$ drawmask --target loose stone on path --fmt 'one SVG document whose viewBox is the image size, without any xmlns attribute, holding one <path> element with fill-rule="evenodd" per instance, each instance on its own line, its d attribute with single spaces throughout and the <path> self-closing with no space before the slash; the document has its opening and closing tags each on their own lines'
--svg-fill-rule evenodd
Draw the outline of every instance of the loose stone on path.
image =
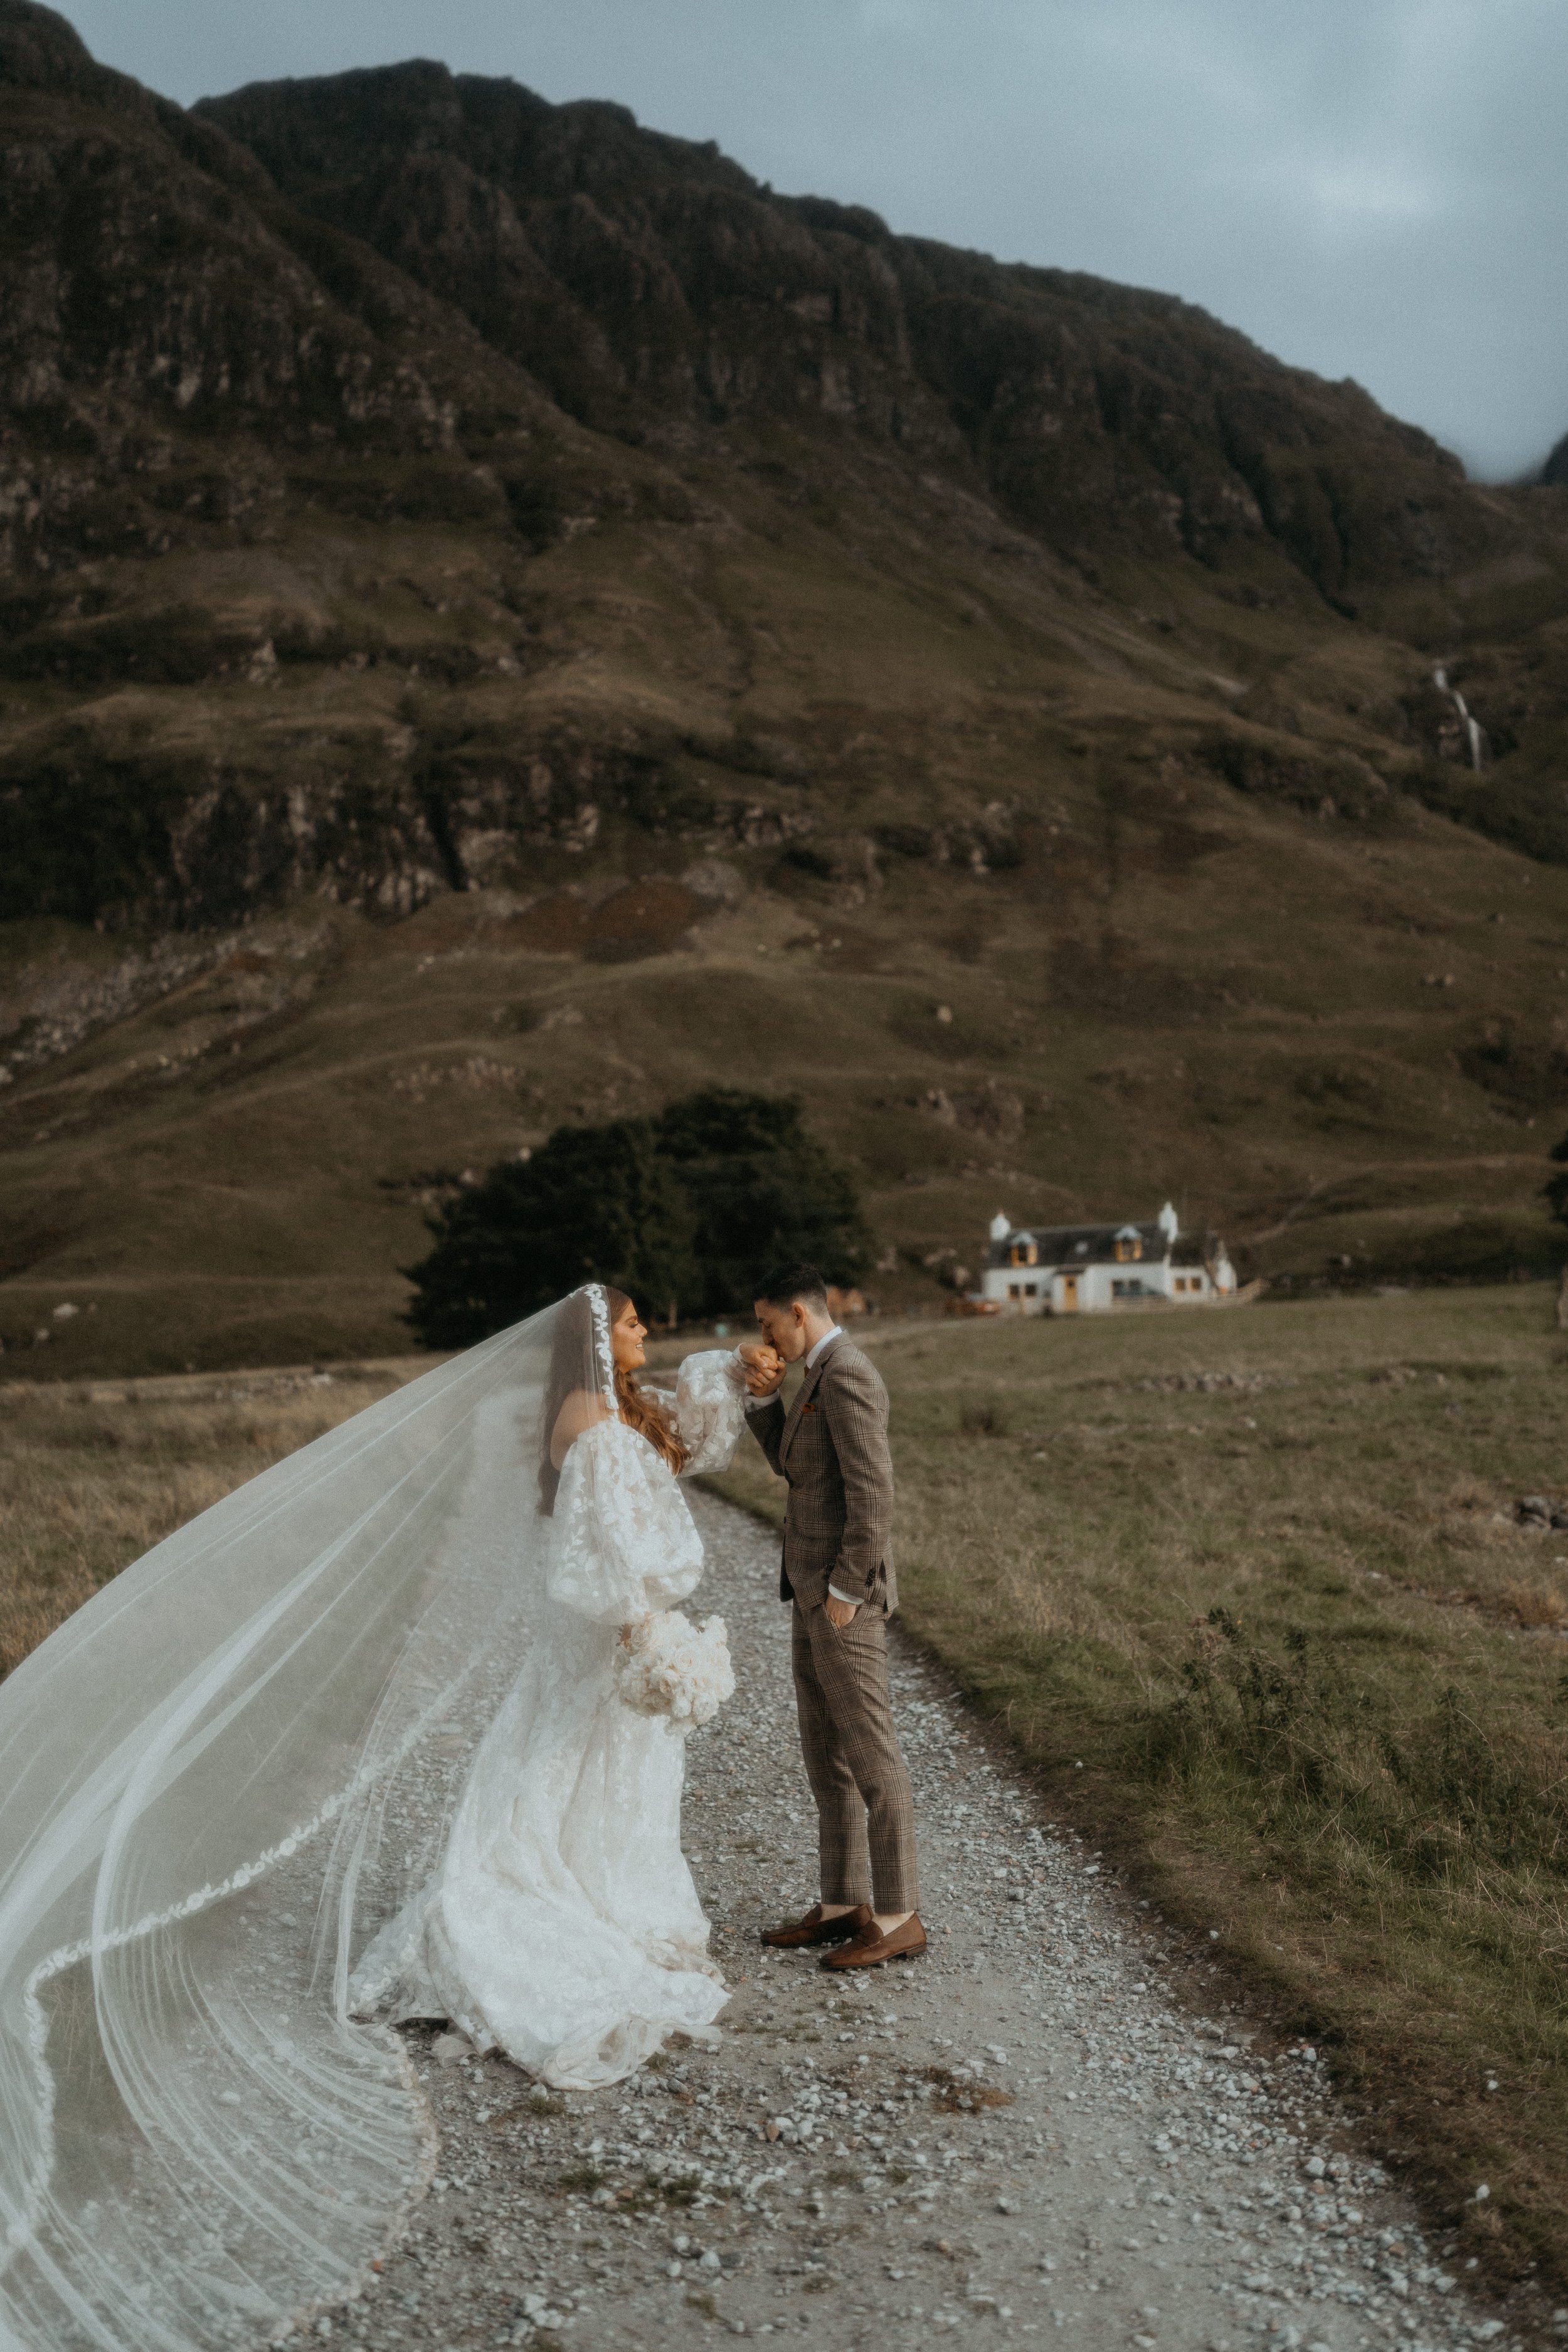
<svg viewBox="0 0 1568 2352">
<path fill-rule="evenodd" d="M 810 2333 L 846 2346 L 911 2347 L 958 2329 L 1154 2352 L 1406 2352 L 1482 2342 L 1508 2352 L 1518 2321 L 1479 2307 L 1375 2165 L 1340 2151 L 1314 2050 L 1278 2049 L 1240 2012 L 1196 2013 L 1163 1981 L 1177 1947 L 1108 1882 L 1098 1856 L 1047 1822 L 988 1756 L 945 1678 L 894 1643 L 894 1687 L 920 1811 L 930 1957 L 847 1979 L 824 1976 L 812 1955 L 763 1955 L 757 1928 L 816 1898 L 816 1820 L 799 1759 L 774 1536 L 712 1496 L 695 1496 L 710 1565 L 696 1603 L 726 1616 L 740 1687 L 716 1725 L 689 1740 L 686 1843 L 732 1993 L 719 2049 L 672 2048 L 631 2082 L 592 2095 L 545 2095 L 505 2061 L 466 2054 L 454 2035 L 408 2037 L 442 2131 L 442 2171 L 405 2239 L 364 2297 L 317 2326 L 363 2347 L 627 2346 Z"/>
</svg>

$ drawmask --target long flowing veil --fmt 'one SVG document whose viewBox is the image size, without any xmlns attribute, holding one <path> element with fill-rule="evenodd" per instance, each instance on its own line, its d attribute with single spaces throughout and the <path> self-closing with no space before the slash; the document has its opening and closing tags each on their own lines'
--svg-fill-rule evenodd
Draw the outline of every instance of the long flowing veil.
<svg viewBox="0 0 1568 2352">
<path fill-rule="evenodd" d="M 550 1528 L 542 1432 L 564 1383 L 605 1391 L 612 1380 L 603 1293 L 584 1291 L 422 1377 L 238 1489 L 115 1578 L 0 1686 L 0 2344 L 25 2352 L 100 2346 L 120 2352 L 250 2344 L 352 2291 L 434 2168 L 432 2129 L 397 2035 L 349 2017 L 348 1975 L 370 1935 L 433 1867 L 470 1752 L 525 1657 Z"/>
</svg>

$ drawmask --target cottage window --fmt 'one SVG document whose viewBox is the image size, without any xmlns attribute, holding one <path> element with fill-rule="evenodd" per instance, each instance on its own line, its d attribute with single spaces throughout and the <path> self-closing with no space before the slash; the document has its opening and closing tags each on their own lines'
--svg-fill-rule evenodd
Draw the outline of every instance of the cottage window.
<svg viewBox="0 0 1568 2352">
<path fill-rule="evenodd" d="M 1010 1298 L 1017 1299 L 1021 1294 L 1021 1286 L 1016 1284 L 1010 1284 L 1007 1287 L 1007 1294 Z"/>
<path fill-rule="evenodd" d="M 1016 1266 L 1033 1266 L 1038 1263 L 1038 1245 L 1032 1242 L 1014 1244 L 1010 1254 L 1012 1265 Z"/>
<path fill-rule="evenodd" d="M 1118 1238 L 1113 1248 L 1117 1263 L 1135 1262 L 1142 1259 L 1142 1240 L 1138 1238 Z"/>
<path fill-rule="evenodd" d="M 1037 1296 L 1038 1286 L 1035 1283 L 1028 1283 L 1023 1286 L 1025 1297 L 1033 1297 Z"/>
</svg>

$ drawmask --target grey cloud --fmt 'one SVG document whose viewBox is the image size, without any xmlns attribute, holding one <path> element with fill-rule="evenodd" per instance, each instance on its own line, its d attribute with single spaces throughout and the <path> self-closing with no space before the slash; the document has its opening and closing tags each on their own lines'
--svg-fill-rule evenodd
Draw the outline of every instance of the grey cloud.
<svg viewBox="0 0 1568 2352">
<path fill-rule="evenodd" d="M 654 127 L 719 142 L 761 179 L 872 205 L 902 231 L 1173 291 L 1205 306 L 1290 362 L 1362 382 L 1387 406 L 1432 430 L 1482 474 L 1506 475 L 1536 461 L 1568 426 L 1568 310 L 1561 284 L 1568 207 L 1561 94 L 1568 85 L 1568 14 L 1556 0 L 278 0 L 264 13 L 233 0 L 77 0 L 66 11 L 97 54 L 182 100 L 250 80 L 432 55 L 462 70 L 512 75 L 551 98 L 614 97 Z"/>
</svg>

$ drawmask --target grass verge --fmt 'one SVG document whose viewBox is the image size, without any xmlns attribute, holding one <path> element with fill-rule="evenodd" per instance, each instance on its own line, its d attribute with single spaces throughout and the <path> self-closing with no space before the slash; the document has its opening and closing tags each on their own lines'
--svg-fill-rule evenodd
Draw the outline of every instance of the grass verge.
<svg viewBox="0 0 1568 2352">
<path fill-rule="evenodd" d="M 236 1487 L 384 1394 L 420 1363 L 395 1370 L 374 1368 L 329 1379 L 309 1373 L 237 1380 L 153 1381 L 107 1388 L 0 1383 L 0 1675 L 5 1674 L 123 1567 Z"/>
<path fill-rule="evenodd" d="M 1412 2174 L 1452 2227 L 1456 2248 L 1503 2271 L 1568 2281 L 1568 2030 L 1562 2001 L 1568 1917 L 1568 1533 L 1515 1524 L 1517 1497 L 1563 1495 L 1564 1356 L 1544 1286 L 1512 1286 L 1207 1314 L 948 1328 L 880 1354 L 893 1402 L 905 1620 L 1034 1769 L 1049 1800 L 1115 1849 L 1168 1916 L 1207 1937 L 1292 2028 L 1317 2041 L 1362 2113 L 1373 2145 Z M 718 1487 L 772 1517 L 783 1495 L 752 1448 Z"/>
</svg>

